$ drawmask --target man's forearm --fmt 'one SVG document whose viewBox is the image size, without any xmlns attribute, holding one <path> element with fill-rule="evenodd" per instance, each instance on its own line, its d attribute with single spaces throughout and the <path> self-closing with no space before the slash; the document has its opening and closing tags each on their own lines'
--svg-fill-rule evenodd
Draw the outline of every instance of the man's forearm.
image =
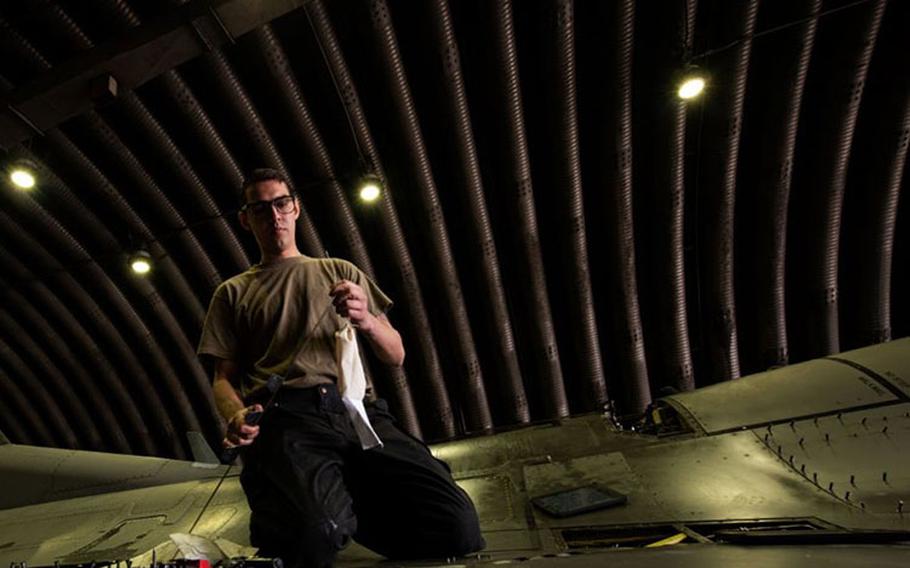
<svg viewBox="0 0 910 568">
<path fill-rule="evenodd" d="M 347 319 L 366 337 L 378 358 L 385 363 L 390 365 L 399 366 L 403 364 L 405 354 L 401 337 L 384 314 L 374 315 L 369 311 L 369 300 L 361 286 L 348 280 L 340 280 L 330 291 L 337 314 Z"/>
<path fill-rule="evenodd" d="M 227 423 L 227 429 L 224 442 L 225 447 L 250 445 L 259 433 L 259 425 L 246 423 L 246 414 L 250 411 L 262 411 L 262 407 L 258 404 L 246 408 L 238 395 L 229 377 L 236 376 L 236 367 L 233 363 L 222 360 L 216 366 L 215 378 L 212 385 L 216 406 Z"/>
<path fill-rule="evenodd" d="M 245 407 L 233 386 L 228 379 L 215 377 L 212 387 L 216 407 L 223 418 L 228 421 L 241 409 Z"/>
<path fill-rule="evenodd" d="M 367 329 L 360 328 L 364 336 L 365 335 L 378 358 L 384 363 L 395 366 L 400 366 L 403 364 L 405 353 L 401 337 L 398 332 L 385 317 L 374 317 L 375 323 Z"/>
</svg>

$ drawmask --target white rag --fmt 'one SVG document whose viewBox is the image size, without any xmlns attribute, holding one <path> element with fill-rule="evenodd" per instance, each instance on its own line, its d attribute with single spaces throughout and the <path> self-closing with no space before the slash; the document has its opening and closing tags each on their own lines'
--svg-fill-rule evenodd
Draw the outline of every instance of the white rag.
<svg viewBox="0 0 910 568">
<path fill-rule="evenodd" d="M 338 382 L 343 401 L 361 443 L 362 449 L 366 450 L 383 446 L 382 442 L 371 425 L 364 406 L 363 401 L 366 391 L 366 380 L 357 344 L 356 332 L 352 326 L 347 325 L 342 329 L 335 332 L 335 355 L 339 371 Z"/>
</svg>

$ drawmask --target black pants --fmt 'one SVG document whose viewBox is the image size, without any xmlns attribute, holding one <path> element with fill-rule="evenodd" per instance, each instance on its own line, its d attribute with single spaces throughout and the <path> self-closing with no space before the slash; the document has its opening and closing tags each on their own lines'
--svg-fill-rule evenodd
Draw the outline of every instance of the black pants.
<svg viewBox="0 0 910 568">
<path fill-rule="evenodd" d="M 385 447 L 363 451 L 335 385 L 327 385 L 305 389 L 283 389 L 277 396 L 277 405 L 265 414 L 257 441 L 246 450 L 241 481 L 251 508 L 251 541 L 262 556 L 281 557 L 289 568 L 331 566 L 337 553 L 353 539 L 383 556 L 396 559 L 434 558 L 464 555 L 484 548 L 475 508 L 467 495 L 455 484 L 446 465 L 433 457 L 425 445 L 397 428 L 384 400 L 366 404 L 369 418 Z"/>
</svg>

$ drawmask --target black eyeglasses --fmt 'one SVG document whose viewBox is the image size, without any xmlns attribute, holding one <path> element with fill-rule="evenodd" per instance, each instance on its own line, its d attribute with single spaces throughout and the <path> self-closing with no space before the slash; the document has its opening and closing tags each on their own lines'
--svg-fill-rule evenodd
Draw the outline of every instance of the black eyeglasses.
<svg viewBox="0 0 910 568">
<path fill-rule="evenodd" d="M 244 204 L 240 210 L 248 212 L 256 216 L 263 216 L 271 213 L 272 208 L 283 214 L 291 213 L 294 209 L 295 195 L 286 195 L 270 200 L 258 201 Z"/>
</svg>

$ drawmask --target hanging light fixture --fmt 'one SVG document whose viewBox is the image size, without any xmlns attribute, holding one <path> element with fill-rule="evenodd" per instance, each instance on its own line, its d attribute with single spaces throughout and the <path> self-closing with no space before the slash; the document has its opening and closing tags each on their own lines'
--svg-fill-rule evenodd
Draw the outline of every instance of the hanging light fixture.
<svg viewBox="0 0 910 568">
<path fill-rule="evenodd" d="M 17 160 L 9 170 L 9 180 L 18 188 L 24 190 L 30 190 L 34 188 L 36 184 L 36 173 L 37 169 L 32 161 L 24 160 Z"/>
<path fill-rule="evenodd" d="M 370 203 L 374 202 L 380 198 L 382 191 L 382 183 L 380 178 L 373 174 L 369 174 L 361 178 L 358 188 L 358 194 L 361 200 L 366 203 Z"/>
<path fill-rule="evenodd" d="M 702 93 L 706 84 L 704 79 L 700 77 L 693 77 L 685 80 L 679 88 L 678 95 L 680 98 L 688 100 L 696 97 Z"/>
<path fill-rule="evenodd" d="M 139 250 L 130 257 L 130 267 L 135 274 L 142 275 L 148 274 L 151 270 L 153 266 L 152 257 L 146 250 Z"/>
<path fill-rule="evenodd" d="M 677 94 L 681 99 L 688 100 L 695 98 L 702 94 L 707 84 L 706 74 L 695 65 L 690 65 L 682 75 L 678 86 Z"/>
</svg>

